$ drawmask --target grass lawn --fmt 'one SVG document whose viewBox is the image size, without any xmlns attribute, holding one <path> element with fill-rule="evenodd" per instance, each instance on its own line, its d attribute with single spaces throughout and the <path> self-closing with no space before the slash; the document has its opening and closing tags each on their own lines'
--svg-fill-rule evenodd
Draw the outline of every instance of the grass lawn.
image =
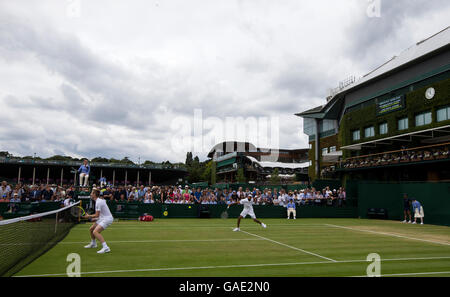
<svg viewBox="0 0 450 297">
<path fill-rule="evenodd" d="M 250 219 L 243 220 L 241 224 L 241 232 L 231 232 L 236 223 L 235 219 L 158 219 L 153 222 L 122 221 L 113 223 L 103 234 L 112 252 L 107 254 L 96 254 L 97 249 L 86 249 L 82 247 L 89 242 L 88 224 L 80 224 L 74 227 L 66 238 L 46 253 L 16 274 L 16 276 L 48 275 L 65 276 L 68 263 L 66 259 L 69 253 L 78 253 L 81 258 L 81 276 L 241 276 L 364 276 L 368 267 L 367 256 L 371 253 L 378 253 L 381 258 L 381 275 L 386 276 L 450 276 L 450 228 L 445 226 L 403 224 L 395 221 L 365 220 L 359 219 L 267 219 L 263 220 L 268 226 L 265 230 Z"/>
</svg>

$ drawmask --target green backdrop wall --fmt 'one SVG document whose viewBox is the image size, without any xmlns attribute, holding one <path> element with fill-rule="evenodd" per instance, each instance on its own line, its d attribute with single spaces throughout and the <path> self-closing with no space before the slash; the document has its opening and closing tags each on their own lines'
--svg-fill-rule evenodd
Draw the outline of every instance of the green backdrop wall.
<svg viewBox="0 0 450 297">
<path fill-rule="evenodd" d="M 297 218 L 367 218 L 368 208 L 382 208 L 387 209 L 389 220 L 403 220 L 403 208 L 402 193 L 408 193 L 410 198 L 415 198 L 423 204 L 425 215 L 425 223 L 450 226 L 450 182 L 431 183 L 427 182 L 411 182 L 393 183 L 349 180 L 345 184 L 347 191 L 347 203 L 345 207 L 314 206 L 307 206 L 297 207 Z M 136 219 L 144 213 L 152 214 L 155 218 L 194 218 L 200 215 L 199 205 L 153 204 L 108 202 L 114 216 L 118 218 L 129 218 Z M 52 202 L 35 204 L 21 203 L 19 213 L 8 213 L 8 203 L 0 203 L 0 213 L 5 219 L 37 212 L 43 212 L 59 208 L 61 204 Z M 261 218 L 286 218 L 286 208 L 278 206 L 258 206 L 254 206 L 256 215 Z M 225 209 L 225 205 L 208 205 L 209 217 L 218 218 Z M 229 209 L 229 217 L 234 218 L 238 216 L 243 207 L 235 206 Z M 85 208 L 88 200 L 83 199 Z"/>
<path fill-rule="evenodd" d="M 388 210 L 388 218 L 395 220 L 403 220 L 403 193 L 408 193 L 409 198 L 415 198 L 423 205 L 425 217 L 424 219 L 426 224 L 434 224 L 450 226 L 450 183 L 432 183 L 418 182 L 396 183 L 364 182 L 357 182 L 358 208 L 359 217 L 367 218 L 367 212 L 369 208 L 384 208 Z M 355 191 L 355 182 L 351 182 L 352 191 Z"/>
<path fill-rule="evenodd" d="M 199 218 L 201 210 L 206 211 L 205 216 L 212 218 L 220 218 L 222 213 L 226 210 L 226 206 L 222 205 L 207 205 L 207 208 L 200 205 L 159 204 L 128 203 L 107 202 L 114 217 L 121 219 L 137 219 L 140 215 L 149 214 L 157 218 Z M 307 206 L 297 207 L 297 218 L 356 218 L 358 215 L 357 207 L 353 205 L 347 205 L 343 207 L 324 206 Z M 54 210 L 60 208 L 60 203 L 54 202 L 48 202 L 39 204 L 19 203 L 19 211 L 12 213 L 8 213 L 9 203 L 0 203 L 0 214 L 6 219 Z M 255 214 L 260 218 L 285 218 L 287 215 L 286 208 L 279 206 L 272 206 L 254 205 Z M 242 206 L 233 206 L 228 211 L 229 218 L 237 218 L 242 210 Z M 89 199 L 81 199 L 85 209 L 89 212 Z"/>
<path fill-rule="evenodd" d="M 110 202 L 109 206 L 115 218 L 136 218 L 145 213 L 149 214 L 157 218 L 198 218 L 201 211 L 205 211 L 205 214 L 212 218 L 220 218 L 222 213 L 226 210 L 226 206 L 222 205 L 208 205 L 204 207 L 200 205 L 157 204 L 129 203 L 120 203 Z M 357 218 L 357 208 L 353 206 L 338 207 L 326 206 L 304 206 L 302 207 L 297 207 L 297 218 L 319 218 L 323 217 L 336 218 Z M 286 208 L 279 206 L 272 206 L 254 205 L 255 214 L 260 218 L 285 218 L 287 215 Z M 242 206 L 233 206 L 228 211 L 229 218 L 237 218 L 242 210 Z"/>
<path fill-rule="evenodd" d="M 0 216 L 4 219 L 8 219 L 17 217 L 30 215 L 36 213 L 41 213 L 55 210 L 61 207 L 61 204 L 57 202 L 30 203 L 25 202 L 23 203 L 14 203 L 17 207 L 15 212 L 10 212 L 12 203 L 2 202 L 0 204 Z"/>
</svg>

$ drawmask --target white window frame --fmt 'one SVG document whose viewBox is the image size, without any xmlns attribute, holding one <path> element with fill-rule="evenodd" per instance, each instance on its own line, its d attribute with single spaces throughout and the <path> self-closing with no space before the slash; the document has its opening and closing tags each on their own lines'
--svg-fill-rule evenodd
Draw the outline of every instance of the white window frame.
<svg viewBox="0 0 450 297">
<path fill-rule="evenodd" d="M 436 111 L 436 118 L 437 122 L 440 122 L 445 121 L 450 119 L 450 106 L 445 107 L 441 108 Z M 438 115 L 440 111 L 445 111 L 445 119 L 440 119 L 439 121 L 438 116 Z"/>
<path fill-rule="evenodd" d="M 408 117 L 403 117 L 405 118 L 398 119 L 398 129 L 399 131 L 408 130 L 409 128 L 409 121 Z M 400 125 L 401 121 L 402 123 L 406 123 L 406 127 L 405 125 L 402 129 Z"/>
<path fill-rule="evenodd" d="M 415 126 L 418 127 L 428 125 L 432 123 L 432 113 L 431 111 L 427 111 L 416 115 L 415 118 Z M 429 122 L 425 121 L 427 120 L 427 116 L 429 116 Z"/>
<path fill-rule="evenodd" d="M 364 137 L 367 138 L 374 137 L 375 135 L 375 131 L 374 126 L 369 126 L 371 127 L 366 127 L 364 130 Z M 371 131 L 370 132 L 369 134 L 371 135 L 366 135 L 368 134 L 367 131 Z"/>
<path fill-rule="evenodd" d="M 389 130 L 388 123 L 386 122 L 379 124 L 379 133 L 380 135 L 384 135 L 388 134 Z M 386 129 L 385 131 L 382 131 L 382 127 L 384 127 L 385 125 Z"/>
</svg>

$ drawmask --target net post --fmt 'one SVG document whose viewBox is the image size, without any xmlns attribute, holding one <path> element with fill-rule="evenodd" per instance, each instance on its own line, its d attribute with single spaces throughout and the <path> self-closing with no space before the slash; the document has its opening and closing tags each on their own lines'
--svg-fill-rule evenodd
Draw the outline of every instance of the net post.
<svg viewBox="0 0 450 297">
<path fill-rule="evenodd" d="M 78 214 L 78 222 L 82 221 L 81 220 L 81 211 L 79 211 Z M 80 201 L 80 206 L 82 209 L 83 206 L 81 198 Z"/>
<path fill-rule="evenodd" d="M 59 215 L 58 211 L 56 214 L 56 218 L 54 219 L 56 219 L 55 224 L 55 235 L 57 232 L 58 218 L 58 213 Z"/>
</svg>

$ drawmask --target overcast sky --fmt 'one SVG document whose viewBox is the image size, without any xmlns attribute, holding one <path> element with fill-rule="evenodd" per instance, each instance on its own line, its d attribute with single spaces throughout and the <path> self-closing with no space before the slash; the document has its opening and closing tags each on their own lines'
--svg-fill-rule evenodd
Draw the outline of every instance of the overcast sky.
<svg viewBox="0 0 450 297">
<path fill-rule="evenodd" d="M 307 138 L 302 132 L 302 120 L 293 114 L 325 103 L 328 88 L 336 87 L 340 81 L 352 75 L 360 77 L 410 46 L 448 26 L 450 17 L 450 0 L 381 0 L 380 17 L 376 17 L 376 10 L 367 10 L 371 2 L 364 0 L 327 0 L 301 1 L 230 0 L 98 1 L 94 0 L 14 1 L 0 0 L 0 149 L 22 156 L 36 154 L 45 157 L 58 154 L 92 158 L 98 156 L 159 161 L 184 161 L 189 146 L 174 148 L 174 135 L 179 135 L 174 120 L 184 116 L 188 128 L 196 108 L 201 110 L 203 118 L 216 117 L 223 120 L 227 117 L 257 118 L 274 117 L 279 118 L 279 146 L 283 148 L 307 148 Z M 193 152 L 204 159 L 207 151 Z M 204 134 L 214 134 L 214 130 L 205 129 Z"/>
</svg>

